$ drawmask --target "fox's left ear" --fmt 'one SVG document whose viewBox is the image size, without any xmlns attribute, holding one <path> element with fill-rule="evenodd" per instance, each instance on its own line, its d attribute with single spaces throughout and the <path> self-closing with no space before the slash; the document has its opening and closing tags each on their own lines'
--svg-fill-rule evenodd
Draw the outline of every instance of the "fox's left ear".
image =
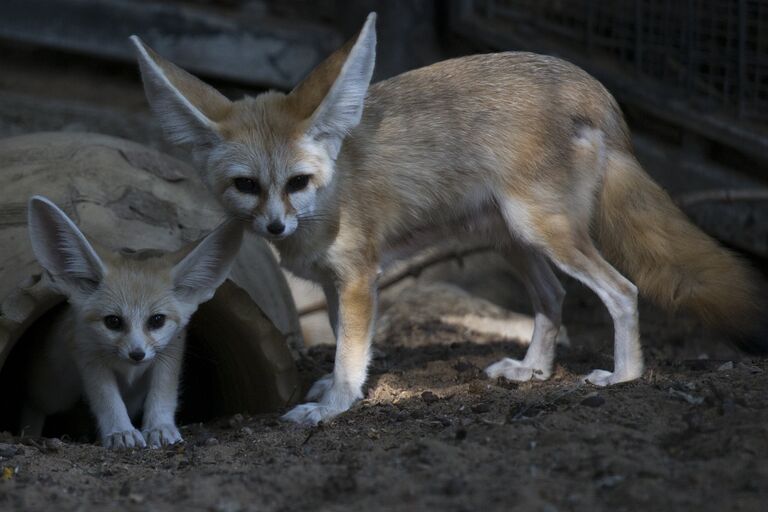
<svg viewBox="0 0 768 512">
<path fill-rule="evenodd" d="M 130 39 L 135 48 L 140 68 L 146 96 L 152 109 L 158 118 L 168 138 L 172 143 L 183 144 L 190 143 L 195 146 L 206 147 L 220 140 L 218 124 L 228 113 L 232 107 L 232 102 L 212 87 L 163 58 L 140 40 L 137 36 L 133 35 Z"/>
<path fill-rule="evenodd" d="M 308 118 L 308 135 L 326 145 L 330 156 L 335 160 L 344 138 L 361 120 L 366 95 L 374 69 L 376 49 L 376 13 L 370 13 L 363 27 L 356 37 L 349 41 L 312 71 L 310 75 L 290 93 L 289 98 L 294 102 L 300 113 Z"/>
<path fill-rule="evenodd" d="M 236 220 L 230 220 L 217 228 L 207 236 L 172 269 L 172 278 L 175 291 L 183 300 L 199 304 L 212 298 L 216 290 L 224 281 L 228 275 L 241 244 L 243 231 L 242 224 Z"/>
</svg>

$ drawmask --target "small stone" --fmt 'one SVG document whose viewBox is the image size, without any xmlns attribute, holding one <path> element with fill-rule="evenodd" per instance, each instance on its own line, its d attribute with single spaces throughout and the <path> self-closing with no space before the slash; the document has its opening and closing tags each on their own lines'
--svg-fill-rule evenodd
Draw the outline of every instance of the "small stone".
<svg viewBox="0 0 768 512">
<path fill-rule="evenodd" d="M 721 365 L 717 368 L 718 371 L 722 371 L 733 370 L 735 364 L 731 361 L 727 361 Z"/>
<path fill-rule="evenodd" d="M 234 415 L 228 420 L 228 422 L 229 426 L 233 428 L 243 423 L 244 419 L 243 415 L 239 413 L 238 413 Z"/>
<path fill-rule="evenodd" d="M 431 391 L 426 391 L 421 394 L 422 399 L 425 403 L 429 404 L 433 403 L 439 400 L 439 398 Z"/>
<path fill-rule="evenodd" d="M 621 475 L 607 475 L 600 478 L 596 479 L 595 484 L 598 488 L 605 489 L 613 488 L 626 479 Z"/>
<path fill-rule="evenodd" d="M 465 361 L 458 361 L 454 366 L 454 368 L 457 372 L 462 373 L 473 369 L 475 366 Z"/>
<path fill-rule="evenodd" d="M 756 374 L 764 372 L 763 371 L 760 367 L 750 364 L 744 362 L 740 362 L 738 367 L 746 370 L 753 374 Z"/>
<path fill-rule="evenodd" d="M 486 413 L 490 411 L 490 406 L 488 403 L 484 402 L 472 406 L 471 409 L 473 412 L 479 414 Z"/>
<path fill-rule="evenodd" d="M 65 445 L 65 444 L 61 439 L 57 438 L 53 438 L 45 440 L 45 446 L 48 451 L 53 452 L 57 452 L 61 450 Z"/>
<path fill-rule="evenodd" d="M 132 494 L 129 494 L 128 499 L 134 503 L 139 504 L 143 503 L 145 499 L 144 495 L 134 493 L 130 493 Z"/>
<path fill-rule="evenodd" d="M 219 440 L 217 438 L 213 437 L 210 437 L 206 439 L 204 443 L 205 446 L 215 446 L 219 444 Z"/>
<path fill-rule="evenodd" d="M 0 458 L 9 458 L 13 457 L 18 454 L 19 450 L 17 446 L 5 443 L 0 443 Z"/>
<path fill-rule="evenodd" d="M 240 432 L 245 435 L 247 435 L 249 436 L 253 434 L 253 429 L 252 429 L 249 427 L 244 427 L 240 429 Z"/>
<path fill-rule="evenodd" d="M 605 399 L 597 393 L 592 393 L 584 398 L 580 403 L 584 406 L 593 407 L 593 408 L 602 406 L 605 402 Z"/>
</svg>

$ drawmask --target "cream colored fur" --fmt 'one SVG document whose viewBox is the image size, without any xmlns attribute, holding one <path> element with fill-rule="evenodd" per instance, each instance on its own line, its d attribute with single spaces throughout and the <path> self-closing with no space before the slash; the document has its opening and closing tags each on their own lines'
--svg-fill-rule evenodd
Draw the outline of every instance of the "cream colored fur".
<svg viewBox="0 0 768 512">
<path fill-rule="evenodd" d="M 638 334 L 637 287 L 608 263 L 591 241 L 592 226 L 608 255 L 655 297 L 675 296 L 673 304 L 706 305 L 708 311 L 746 314 L 753 308 L 746 268 L 690 224 L 640 169 L 632 153 L 627 128 L 615 101 L 602 85 L 578 67 L 553 57 L 517 52 L 469 56 L 411 71 L 368 87 L 375 56 L 375 16 L 371 14 L 359 34 L 320 65 L 289 94 L 272 92 L 230 103 L 209 86 L 167 62 L 134 38 L 148 99 L 170 139 L 186 141 L 200 165 L 206 183 L 230 213 L 273 242 L 286 269 L 323 285 L 338 343 L 334 373 L 318 381 L 307 396 L 311 402 L 292 409 L 285 418 L 301 423 L 318 423 L 348 409 L 360 396 L 366 379 L 376 299 L 376 277 L 384 252 L 435 225 L 457 232 L 468 225 L 473 235 L 490 237 L 520 270 L 536 311 L 531 347 L 522 361 L 505 359 L 487 368 L 488 374 L 517 380 L 546 379 L 551 373 L 564 291 L 553 274 L 551 264 L 594 289 L 608 309 L 615 324 L 614 371 L 596 370 L 585 378 L 598 386 L 640 378 L 643 366 Z M 715 261 L 718 270 L 728 273 L 728 283 L 701 269 L 695 259 Z M 677 246 L 701 247 L 705 254 L 675 255 Z M 475 219 L 481 216 L 491 220 L 475 231 Z M 295 183 L 306 178 L 306 185 L 295 191 Z M 657 212 L 673 217 L 672 227 Z M 663 268 L 664 279 L 656 278 L 656 268 Z"/>
<path fill-rule="evenodd" d="M 217 229 L 195 246 L 176 253 L 141 257 L 95 250 L 71 220 L 49 200 L 36 195 L 29 202 L 29 232 L 35 256 L 48 273 L 49 280 L 68 298 L 68 306 L 56 316 L 31 358 L 28 372 L 21 428 L 29 435 L 41 435 L 46 416 L 71 408 L 81 397 L 85 397 L 96 419 L 101 442 L 107 448 L 157 447 L 182 441 L 175 420 L 180 373 L 185 344 L 185 327 L 200 303 L 209 299 L 226 277 L 240 244 L 242 229 L 239 224 L 230 222 Z M 144 416 L 141 432 L 130 421 L 142 411 Z"/>
</svg>

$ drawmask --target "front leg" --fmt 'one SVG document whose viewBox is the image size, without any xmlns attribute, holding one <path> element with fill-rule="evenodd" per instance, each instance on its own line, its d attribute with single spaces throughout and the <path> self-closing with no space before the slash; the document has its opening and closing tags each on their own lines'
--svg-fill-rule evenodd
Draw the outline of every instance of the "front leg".
<svg viewBox="0 0 768 512">
<path fill-rule="evenodd" d="M 150 448 L 157 448 L 182 441 L 182 437 L 175 423 L 175 416 L 178 400 L 178 391 L 186 333 L 182 332 L 161 352 L 157 354 L 150 372 L 149 388 L 144 408 L 142 432 Z"/>
<path fill-rule="evenodd" d="M 80 369 L 83 379 L 84 390 L 91 409 L 96 418 L 101 442 L 104 447 L 111 449 L 121 449 L 147 446 L 141 433 L 133 427 L 119 389 L 114 372 L 109 368 L 103 366 L 96 362 L 82 365 Z"/>
<path fill-rule="evenodd" d="M 337 288 L 339 303 L 336 325 L 337 343 L 334 370 L 332 374 L 318 381 L 310 391 L 308 398 L 316 401 L 297 406 L 285 415 L 284 419 L 298 423 L 313 425 L 331 418 L 349 409 L 353 403 L 362 397 L 362 389 L 367 377 L 376 301 L 375 283 L 376 270 L 362 272 L 339 281 Z M 329 308 L 334 307 L 329 302 Z"/>
</svg>

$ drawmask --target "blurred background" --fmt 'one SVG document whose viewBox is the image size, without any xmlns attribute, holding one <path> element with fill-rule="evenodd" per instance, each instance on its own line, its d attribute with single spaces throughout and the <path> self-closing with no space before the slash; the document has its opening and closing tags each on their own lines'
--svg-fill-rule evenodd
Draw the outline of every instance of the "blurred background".
<svg viewBox="0 0 768 512">
<path fill-rule="evenodd" d="M 150 117 L 127 36 L 136 33 L 161 54 L 205 79 L 233 98 L 270 89 L 289 90 L 320 61 L 359 29 L 368 11 L 377 10 L 379 39 L 375 81 L 457 55 L 490 51 L 521 50 L 558 55 L 581 66 L 601 80 L 618 99 L 630 123 L 638 156 L 648 171 L 698 224 L 723 242 L 759 260 L 768 257 L 768 32 L 768 0 L 359 0 L 218 0 L 4 0 L 0 5 L 0 137 L 46 130 L 91 131 L 124 137 L 185 158 L 183 153 L 164 144 L 156 122 Z M 299 308 L 318 299 L 314 294 L 299 293 Z"/>
</svg>

